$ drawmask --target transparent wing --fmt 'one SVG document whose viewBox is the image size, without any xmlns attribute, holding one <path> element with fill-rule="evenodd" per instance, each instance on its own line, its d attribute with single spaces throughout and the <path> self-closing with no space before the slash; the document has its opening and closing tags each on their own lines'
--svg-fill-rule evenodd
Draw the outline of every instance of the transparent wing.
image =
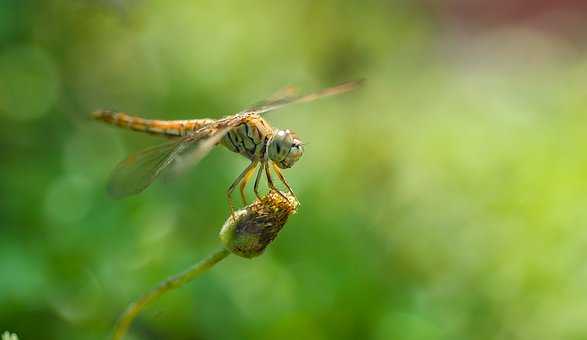
<svg viewBox="0 0 587 340">
<path fill-rule="evenodd" d="M 212 136 L 203 141 L 196 147 L 186 151 L 177 156 L 172 166 L 171 176 L 169 177 L 174 177 L 185 172 L 189 168 L 194 166 L 219 142 L 230 129 L 232 127 L 225 127 L 217 132 Z"/>
<path fill-rule="evenodd" d="M 239 116 L 232 119 L 226 119 L 217 121 L 200 129 L 176 142 L 168 143 L 149 148 L 130 156 L 118 164 L 111 175 L 108 187 L 109 194 L 115 198 L 121 198 L 140 193 L 144 190 L 167 168 L 172 164 L 176 162 L 179 157 L 189 151 L 191 152 L 189 159 L 191 165 L 194 165 L 206 155 L 222 138 L 231 128 L 240 122 Z"/>
<path fill-rule="evenodd" d="M 256 103 L 248 108 L 250 110 L 261 109 L 259 108 L 267 107 L 273 105 L 278 102 L 282 102 L 287 100 L 291 100 L 298 95 L 299 89 L 291 84 L 280 89 L 274 93 L 269 97 L 263 100 Z"/>
<path fill-rule="evenodd" d="M 121 198 L 140 193 L 149 186 L 166 167 L 174 161 L 174 159 L 187 145 L 184 140 L 178 142 L 168 143 L 149 148 L 132 155 L 119 163 L 113 171 L 108 184 L 108 192 L 115 198 Z"/>
<path fill-rule="evenodd" d="M 290 104 L 308 102 L 324 97 L 344 93 L 355 89 L 361 85 L 365 80 L 356 80 L 347 82 L 311 93 L 303 95 L 298 95 L 296 89 L 292 87 L 286 87 L 268 99 L 254 105 L 242 111 L 242 113 L 247 113 L 260 114 L 279 109 Z"/>
</svg>

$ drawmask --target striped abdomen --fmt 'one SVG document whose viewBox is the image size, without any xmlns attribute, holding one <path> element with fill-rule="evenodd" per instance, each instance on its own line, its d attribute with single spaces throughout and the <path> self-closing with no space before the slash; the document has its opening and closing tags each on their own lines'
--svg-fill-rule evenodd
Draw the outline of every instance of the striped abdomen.
<svg viewBox="0 0 587 340">
<path fill-rule="evenodd" d="M 215 120 L 209 119 L 173 120 L 163 120 L 145 119 L 140 117 L 128 115 L 124 113 L 105 110 L 101 110 L 92 113 L 92 118 L 114 125 L 132 130 L 146 132 L 152 134 L 170 137 L 178 137 L 183 136 L 213 122 Z"/>
<path fill-rule="evenodd" d="M 251 160 L 257 160 L 261 159 L 265 151 L 265 146 L 273 131 L 262 118 L 259 117 L 240 124 L 229 131 L 222 139 L 221 143 L 231 151 L 238 153 Z"/>
</svg>

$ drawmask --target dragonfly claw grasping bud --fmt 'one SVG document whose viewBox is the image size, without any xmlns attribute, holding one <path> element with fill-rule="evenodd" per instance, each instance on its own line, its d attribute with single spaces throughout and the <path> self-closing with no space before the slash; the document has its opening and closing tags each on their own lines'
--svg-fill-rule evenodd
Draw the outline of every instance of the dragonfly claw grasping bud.
<svg viewBox="0 0 587 340">
<path fill-rule="evenodd" d="M 284 192 L 280 193 L 272 189 L 266 196 L 243 208 L 237 211 L 227 219 L 220 233 L 220 238 L 225 247 L 233 253 L 242 257 L 249 258 L 255 257 L 262 254 L 264 250 L 275 238 L 287 221 L 288 217 L 296 212 L 299 203 L 293 195 Z"/>
</svg>

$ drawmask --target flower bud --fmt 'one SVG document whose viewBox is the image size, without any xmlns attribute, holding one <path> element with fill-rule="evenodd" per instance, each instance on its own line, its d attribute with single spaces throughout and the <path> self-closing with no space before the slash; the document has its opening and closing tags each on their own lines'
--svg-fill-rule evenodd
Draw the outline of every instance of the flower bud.
<svg viewBox="0 0 587 340">
<path fill-rule="evenodd" d="M 255 257 L 262 254 L 264 250 L 275 238 L 287 221 L 289 215 L 295 213 L 299 203 L 293 195 L 287 193 L 271 190 L 264 198 L 258 199 L 251 204 L 234 212 L 226 221 L 220 232 L 220 238 L 225 247 L 233 253 L 242 257 L 249 258 Z"/>
</svg>

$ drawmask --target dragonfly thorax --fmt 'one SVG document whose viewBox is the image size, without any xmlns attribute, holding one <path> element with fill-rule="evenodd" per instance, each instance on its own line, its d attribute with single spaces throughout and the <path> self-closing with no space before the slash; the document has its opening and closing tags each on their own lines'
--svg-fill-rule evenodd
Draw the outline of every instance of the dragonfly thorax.
<svg viewBox="0 0 587 340">
<path fill-rule="evenodd" d="M 294 132 L 287 130 L 276 130 L 269 142 L 268 147 L 268 157 L 278 166 L 283 169 L 292 167 L 295 162 L 303 155 L 303 144 Z"/>
</svg>

